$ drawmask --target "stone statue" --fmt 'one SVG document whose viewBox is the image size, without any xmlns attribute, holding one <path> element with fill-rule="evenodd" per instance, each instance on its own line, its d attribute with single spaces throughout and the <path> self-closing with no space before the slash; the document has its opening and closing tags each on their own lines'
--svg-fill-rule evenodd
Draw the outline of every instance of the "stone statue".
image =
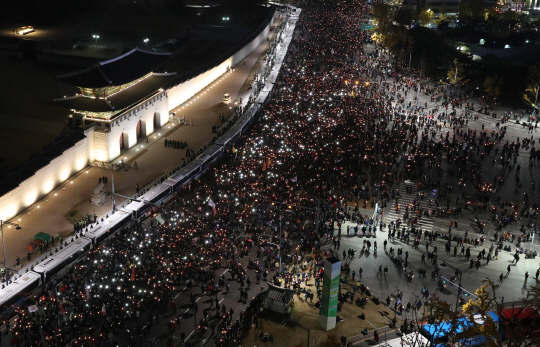
<svg viewBox="0 0 540 347">
<path fill-rule="evenodd" d="M 91 204 L 93 205 L 100 206 L 104 204 L 105 200 L 105 193 L 103 192 L 103 188 L 104 184 L 100 182 L 96 186 L 92 194 L 91 199 Z"/>
</svg>

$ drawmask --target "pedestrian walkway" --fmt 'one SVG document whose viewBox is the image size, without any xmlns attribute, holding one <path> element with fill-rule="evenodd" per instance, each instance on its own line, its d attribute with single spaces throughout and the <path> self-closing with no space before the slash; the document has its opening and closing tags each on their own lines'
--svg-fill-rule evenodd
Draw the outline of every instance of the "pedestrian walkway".
<svg viewBox="0 0 540 347">
<path fill-rule="evenodd" d="M 409 219 L 414 222 L 414 226 L 421 228 L 424 230 L 432 230 L 434 226 L 434 222 L 433 218 L 425 216 L 417 217 L 416 211 L 423 207 L 429 208 L 427 205 L 430 198 L 417 199 L 416 186 L 413 182 L 405 181 L 399 184 L 395 192 L 399 192 L 399 196 L 396 196 L 396 200 L 391 201 L 383 220 L 387 225 L 392 222 L 396 223 L 397 221 L 401 221 L 402 223 L 406 223 L 406 219 L 404 217 L 408 208 Z M 406 193 L 407 187 L 410 187 L 414 193 Z M 416 208 L 414 208 L 416 202 Z M 398 209 L 395 209 L 397 205 Z"/>
</svg>

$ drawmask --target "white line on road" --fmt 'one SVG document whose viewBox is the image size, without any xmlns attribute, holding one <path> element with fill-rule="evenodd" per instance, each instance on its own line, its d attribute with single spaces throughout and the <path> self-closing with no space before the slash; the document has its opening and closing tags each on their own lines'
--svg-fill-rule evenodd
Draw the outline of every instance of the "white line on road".
<svg viewBox="0 0 540 347">
<path fill-rule="evenodd" d="M 194 329 L 187 337 L 185 340 L 185 341 L 189 340 L 189 339 L 191 336 L 195 331 Z"/>
</svg>

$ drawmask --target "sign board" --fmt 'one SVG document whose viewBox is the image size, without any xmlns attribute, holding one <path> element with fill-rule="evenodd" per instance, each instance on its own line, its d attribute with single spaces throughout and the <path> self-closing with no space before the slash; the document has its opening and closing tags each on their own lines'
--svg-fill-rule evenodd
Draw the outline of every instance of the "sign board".
<svg viewBox="0 0 540 347">
<path fill-rule="evenodd" d="M 320 314 L 320 324 L 323 329 L 328 330 L 335 328 L 339 294 L 341 267 L 341 261 L 334 257 L 332 257 L 325 260 L 323 278 L 323 286 L 321 303 Z"/>
</svg>

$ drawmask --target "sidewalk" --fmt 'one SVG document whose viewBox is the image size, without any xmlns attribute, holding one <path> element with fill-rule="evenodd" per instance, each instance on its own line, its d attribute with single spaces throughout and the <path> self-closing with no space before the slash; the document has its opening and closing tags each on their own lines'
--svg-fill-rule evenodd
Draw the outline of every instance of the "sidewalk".
<svg viewBox="0 0 540 347">
<path fill-rule="evenodd" d="M 124 168 L 114 173 L 107 169 L 92 167 L 87 167 L 46 196 L 34 204 L 21 214 L 10 220 L 21 225 L 21 231 L 6 225 L 4 232 L 7 264 L 14 264 L 17 256 L 21 257 L 22 271 L 27 265 L 27 245 L 34 239 L 34 235 L 42 231 L 56 237 L 61 235 L 65 238 L 72 233 L 74 223 L 88 215 L 102 217 L 112 212 L 112 201 L 109 194 L 104 205 L 100 206 L 90 205 L 90 197 L 100 177 L 107 176 L 109 181 L 104 187 L 104 191 L 111 192 L 113 181 L 115 193 L 131 197 L 136 193 L 135 184 L 142 190 L 151 185 L 159 178 L 181 165 L 186 155 L 186 150 L 164 148 L 164 140 L 185 141 L 195 152 L 202 147 L 215 135 L 211 129 L 213 125 L 223 125 L 219 118 L 219 113 L 225 113 L 225 120 L 232 116 L 235 104 L 227 105 L 222 104 L 223 95 L 228 92 L 234 101 L 242 97 L 244 102 L 253 90 L 248 90 L 249 83 L 253 80 L 253 76 L 270 43 L 265 39 L 243 62 L 234 67 L 234 72 L 224 75 L 216 82 L 174 110 L 177 117 L 186 117 L 186 121 L 192 121 L 193 126 L 187 125 L 178 125 L 177 120 L 168 123 L 147 138 L 141 138 L 136 146 L 122 152 L 119 158 L 126 158 L 127 164 Z M 116 196 L 115 200 L 117 208 L 121 208 L 126 199 Z M 273 38 L 275 26 L 267 37 Z M 33 259 L 39 256 L 39 250 L 32 255 Z M 136 160 L 137 164 L 136 170 L 132 165 Z"/>
</svg>

